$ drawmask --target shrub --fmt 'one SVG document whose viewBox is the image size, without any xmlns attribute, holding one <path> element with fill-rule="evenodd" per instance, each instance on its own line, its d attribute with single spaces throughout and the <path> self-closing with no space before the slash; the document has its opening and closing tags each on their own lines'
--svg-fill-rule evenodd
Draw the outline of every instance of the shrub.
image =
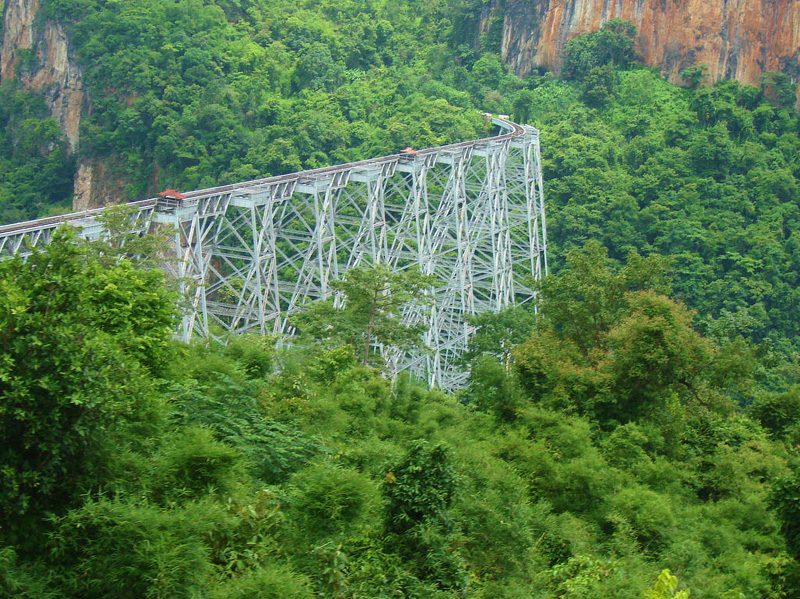
<svg viewBox="0 0 800 599">
<path fill-rule="evenodd" d="M 257 569 L 247 572 L 231 580 L 218 585 L 210 592 L 209 599 L 312 599 L 313 595 L 309 587 L 309 582 L 307 578 L 292 571 L 288 566 L 276 564 L 268 564 Z"/>
<path fill-rule="evenodd" d="M 52 543 L 54 547 L 53 555 L 61 566 L 70 565 L 64 587 L 73 595 L 89 599 L 111 597 L 122 599 L 170 599 L 193 598 L 208 584 L 212 571 L 204 538 L 215 529 L 233 527 L 236 521 L 215 503 L 191 504 L 182 509 L 169 509 L 153 506 L 136 499 L 101 499 L 87 502 L 81 509 L 74 510 L 58 520 Z"/>
<path fill-rule="evenodd" d="M 188 427 L 166 442 L 164 446 L 154 459 L 154 482 L 153 495 L 157 500 L 196 499 L 210 493 L 229 494 L 243 477 L 241 457 L 234 449 L 215 440 L 211 431 L 200 427 Z"/>
<path fill-rule="evenodd" d="M 289 501 L 289 512 L 300 525 L 305 538 L 315 539 L 326 536 L 352 532 L 357 525 L 366 522 L 371 511 L 375 509 L 379 501 L 377 485 L 365 475 L 354 469 L 342 467 L 328 461 L 314 464 L 294 475 L 288 483 L 294 488 Z"/>
</svg>

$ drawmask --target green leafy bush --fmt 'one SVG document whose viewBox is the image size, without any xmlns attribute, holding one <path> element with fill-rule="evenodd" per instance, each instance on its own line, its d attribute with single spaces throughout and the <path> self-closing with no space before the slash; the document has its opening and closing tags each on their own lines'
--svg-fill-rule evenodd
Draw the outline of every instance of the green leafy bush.
<svg viewBox="0 0 800 599">
<path fill-rule="evenodd" d="M 313 595 L 307 578 L 294 572 L 287 566 L 276 564 L 270 564 L 250 571 L 242 576 L 215 586 L 209 596 L 213 599 L 311 599 Z"/>
<path fill-rule="evenodd" d="M 126 427 L 136 426 L 140 434 L 150 434 L 158 419 L 156 393 L 148 374 L 160 371 L 169 353 L 169 338 L 174 315 L 173 297 L 163 286 L 163 275 L 156 271 L 135 271 L 125 262 L 107 269 L 69 234 L 55 233 L 52 243 L 23 262 L 20 258 L 0 261 L 0 306 L 0 346 L 4 352 L 0 364 L 0 433 L 5 441 L 0 451 L 3 465 L 0 469 L 0 515 L 7 524 L 2 534 L 11 534 L 14 542 L 22 541 L 17 535 L 38 531 L 44 513 L 61 513 L 92 487 L 103 484 L 110 446 L 124 441 Z"/>
<path fill-rule="evenodd" d="M 235 521 L 214 503 L 191 504 L 181 509 L 157 507 L 135 499 L 101 499 L 88 502 L 80 508 L 70 512 L 57 521 L 52 543 L 54 555 L 62 568 L 68 564 L 70 568 L 63 584 L 67 593 L 88 598 L 114 596 L 128 599 L 151 597 L 159 599 L 194 597 L 212 581 L 213 570 L 203 538 L 215 529 L 232 527 Z"/>
<path fill-rule="evenodd" d="M 347 535 L 369 521 L 379 506 L 379 497 L 377 485 L 368 477 L 353 469 L 347 468 L 326 461 L 314 464 L 292 476 L 289 482 L 294 491 L 289 502 L 289 509 L 295 520 L 300 523 L 304 538 L 315 539 L 333 535 Z"/>
<path fill-rule="evenodd" d="M 211 431 L 200 427 L 186 427 L 164 442 L 159 452 L 154 455 L 153 462 L 154 468 L 152 494 L 159 502 L 197 500 L 209 494 L 229 495 L 233 492 L 242 476 L 243 471 L 240 454 L 230 447 L 215 440 Z"/>
</svg>

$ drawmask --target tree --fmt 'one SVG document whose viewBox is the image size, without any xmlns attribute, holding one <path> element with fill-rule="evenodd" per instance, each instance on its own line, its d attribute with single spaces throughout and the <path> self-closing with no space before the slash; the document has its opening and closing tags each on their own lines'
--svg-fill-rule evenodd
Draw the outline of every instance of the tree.
<svg viewBox="0 0 800 599">
<path fill-rule="evenodd" d="M 536 104 L 536 95 L 532 90 L 524 89 L 518 91 L 515 95 L 512 103 L 514 120 L 518 123 L 527 123 L 531 117 Z"/>
<path fill-rule="evenodd" d="M 681 80 L 685 82 L 689 88 L 689 89 L 694 90 L 698 88 L 703 78 L 707 76 L 708 72 L 707 64 L 702 64 L 684 69 L 680 74 Z"/>
<path fill-rule="evenodd" d="M 491 54 L 485 54 L 473 65 L 472 72 L 472 76 L 479 84 L 490 89 L 497 89 L 499 83 L 504 71 L 503 65 L 498 56 Z"/>
<path fill-rule="evenodd" d="M 154 266 L 158 263 L 162 263 L 172 258 L 166 256 L 168 235 L 162 231 L 151 233 L 142 230 L 135 222 L 138 212 L 137 207 L 126 205 L 107 207 L 97 218 L 105 233 L 101 238 L 89 244 L 98 260 L 109 265 L 117 265 L 125 259 L 135 266 Z"/>
<path fill-rule="evenodd" d="M 558 333 L 576 344 L 584 355 L 588 355 L 593 348 L 606 348 L 606 336 L 613 323 L 617 322 L 626 306 L 625 294 L 629 291 L 651 289 L 660 293 L 667 293 L 670 288 L 668 269 L 669 261 L 661 256 L 642 257 L 634 253 L 628 256 L 627 266 L 615 268 L 607 256 L 608 252 L 599 242 L 591 241 L 582 248 L 571 251 L 567 256 L 567 265 L 559 275 L 546 278 L 540 284 L 540 310 Z"/>
<path fill-rule="evenodd" d="M 68 210 L 72 194 L 72 181 L 75 171 L 75 159 L 69 153 L 65 137 L 61 134 L 58 123 L 47 116 L 49 112 L 42 97 L 30 91 L 23 91 L 16 89 L 18 82 L 9 80 L 0 85 L 0 175 L 0 224 L 28 219 Z"/>
<path fill-rule="evenodd" d="M 292 80 L 294 87 L 298 90 L 308 88 L 312 90 L 324 90 L 331 91 L 339 84 L 344 73 L 344 66 L 333 58 L 327 45 L 319 42 L 313 42 L 301 55 L 294 72 Z"/>
<path fill-rule="evenodd" d="M 635 38 L 637 31 L 634 24 L 618 19 L 612 19 L 605 23 L 602 28 L 598 31 L 579 36 L 571 40 L 567 44 L 564 52 L 563 73 L 566 79 L 583 80 L 593 68 L 611 65 L 621 68 L 626 68 L 639 59 L 635 49 Z"/>
<path fill-rule="evenodd" d="M 788 108 L 794 107 L 797 102 L 797 84 L 792 82 L 787 73 L 768 71 L 760 76 L 761 88 L 765 95 L 776 103 L 779 107 Z"/>
<path fill-rule="evenodd" d="M 733 165 L 735 154 L 727 129 L 721 122 L 716 125 L 693 135 L 688 147 L 688 157 L 699 174 L 710 176 L 720 179 L 729 172 Z"/>
<path fill-rule="evenodd" d="M 800 444 L 800 424 L 797 420 L 797 416 L 800 412 L 800 387 L 796 386 L 783 393 L 769 393 L 757 398 L 748 408 L 748 412 L 754 419 L 758 420 L 767 431 L 777 439 L 782 439 L 791 445 Z"/>
<path fill-rule="evenodd" d="M 609 416 L 621 417 L 623 421 L 663 410 L 670 396 L 688 392 L 697 398 L 697 378 L 711 358 L 711 345 L 690 327 L 692 314 L 680 304 L 666 297 L 650 292 L 636 292 L 626 297 L 628 315 L 609 331 L 609 353 L 604 368 L 610 372 L 610 388 L 606 398 L 598 402 L 598 408 L 608 403 L 613 404 Z"/>
<path fill-rule="evenodd" d="M 4 440 L 0 452 L 0 519 L 4 524 L 0 537 L 17 541 L 38 529 L 45 512 L 58 512 L 71 504 L 83 490 L 102 481 L 103 448 L 117 433 L 119 423 L 147 417 L 150 387 L 146 380 L 147 373 L 160 373 L 168 362 L 176 299 L 163 287 L 163 276 L 160 272 L 135 270 L 127 261 L 112 267 L 101 263 L 69 233 L 57 232 L 49 245 L 23 262 L 20 257 L 0 262 L 0 436 Z"/>
<path fill-rule="evenodd" d="M 791 464 L 790 472 L 775 483 L 773 487 L 771 500 L 781 523 L 781 531 L 786 541 L 787 550 L 796 560 L 800 560 L 800 479 L 798 462 Z"/>
<path fill-rule="evenodd" d="M 512 348 L 526 339 L 534 325 L 534 315 L 528 306 L 512 306 L 497 312 L 487 312 L 469 317 L 469 323 L 477 328 L 469 343 L 469 348 L 464 357 L 465 361 L 469 361 L 486 354 L 498 356 L 506 367 L 510 364 Z"/>
<path fill-rule="evenodd" d="M 291 320 L 301 333 L 319 340 L 326 340 L 337 345 L 348 344 L 363 356 L 362 363 L 366 365 L 371 362 L 372 353 L 377 345 L 391 346 L 403 349 L 421 345 L 421 334 L 426 328 L 424 319 L 417 319 L 414 324 L 404 323 L 403 313 L 413 306 L 423 306 L 432 302 L 432 297 L 423 293 L 436 282 L 434 277 L 422 275 L 417 269 L 394 272 L 384 265 L 376 265 L 366 268 L 359 268 L 348 271 L 343 279 L 331 282 L 331 286 L 344 305 L 342 309 L 335 307 L 335 298 L 314 303 Z"/>
<path fill-rule="evenodd" d="M 541 314 L 533 336 L 514 351 L 515 365 L 521 385 L 533 399 L 559 409 L 574 409 L 595 419 L 604 427 L 641 419 L 658 418 L 676 399 L 686 405 L 700 405 L 705 408 L 728 407 L 730 390 L 746 389 L 755 365 L 752 354 L 743 340 L 717 347 L 691 327 L 693 314 L 680 303 L 663 294 L 668 288 L 664 259 L 657 257 L 644 258 L 632 253 L 624 267 L 614 266 L 598 243 L 589 243 L 583 250 L 570 252 L 567 268 L 560 275 L 548 277 L 541 285 Z"/>
<path fill-rule="evenodd" d="M 587 74 L 584 80 L 583 89 L 583 98 L 587 105 L 598 108 L 602 108 L 616 97 L 619 86 L 619 77 L 612 65 L 605 65 L 601 67 L 593 67 Z"/>
<path fill-rule="evenodd" d="M 672 575 L 669 569 L 664 569 L 659 576 L 653 588 L 646 590 L 644 595 L 645 599 L 689 599 L 690 594 L 689 590 L 676 591 L 678 585 L 678 581 L 676 577 Z"/>
<path fill-rule="evenodd" d="M 453 524 L 450 519 L 450 508 L 458 489 L 458 479 L 453 467 L 453 458 L 447 446 L 440 444 L 432 446 L 424 441 L 415 441 L 403 459 L 387 472 L 382 489 L 387 502 L 385 527 L 387 545 L 398 554 L 416 575 L 433 583 L 439 588 L 464 591 L 468 577 L 452 538 Z"/>
</svg>

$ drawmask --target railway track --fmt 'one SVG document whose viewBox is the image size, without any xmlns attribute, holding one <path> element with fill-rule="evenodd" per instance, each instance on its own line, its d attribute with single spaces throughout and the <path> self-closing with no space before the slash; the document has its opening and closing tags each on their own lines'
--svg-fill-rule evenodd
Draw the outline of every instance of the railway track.
<svg viewBox="0 0 800 599">
<path fill-rule="evenodd" d="M 187 200 L 199 199 L 210 196 L 247 190 L 250 188 L 317 177 L 323 175 L 352 170 L 359 167 L 375 166 L 396 161 L 406 155 L 400 153 L 358 161 L 274 176 L 183 193 Z M 23 233 L 30 230 L 57 228 L 60 224 L 86 220 L 101 214 L 105 207 L 87 210 L 0 226 L 0 237 Z M 423 156 L 493 142 L 508 140 L 524 134 L 525 131 L 523 127 L 505 118 L 486 115 L 497 126 L 505 131 L 495 136 L 418 150 L 414 155 Z M 155 206 L 158 201 L 157 197 L 129 202 L 127 205 L 140 210 Z"/>
</svg>

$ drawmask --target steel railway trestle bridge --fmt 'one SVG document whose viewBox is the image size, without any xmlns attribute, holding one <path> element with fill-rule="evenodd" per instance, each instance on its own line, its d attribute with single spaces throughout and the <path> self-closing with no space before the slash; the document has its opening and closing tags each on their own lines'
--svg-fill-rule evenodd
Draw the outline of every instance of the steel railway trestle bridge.
<svg viewBox="0 0 800 599">
<path fill-rule="evenodd" d="M 409 322 L 426 322 L 425 352 L 403 355 L 381 347 L 391 371 L 410 370 L 434 386 L 451 390 L 464 384 L 467 376 L 456 364 L 473 331 L 465 317 L 529 301 L 535 296 L 530 282 L 546 274 L 546 231 L 538 130 L 499 118 L 491 118 L 501 131 L 493 137 L 185 193 L 183 200 L 151 199 L 130 203 L 136 213 L 131 228 L 142 233 L 173 227 L 171 245 L 176 257 L 164 267 L 178 277 L 188 301 L 177 335 L 185 340 L 223 333 L 255 332 L 283 337 L 292 333 L 287 317 L 307 302 L 331 296 L 329 282 L 354 267 L 380 263 L 398 271 L 417 265 L 422 273 L 436 276 L 439 283 L 429 290 L 436 302 L 403 315 Z M 105 234 L 97 217 L 102 208 L 0 227 L 0 257 L 27 255 L 50 240 L 53 231 L 66 223 L 77 228 L 85 239 L 98 239 Z"/>
</svg>

